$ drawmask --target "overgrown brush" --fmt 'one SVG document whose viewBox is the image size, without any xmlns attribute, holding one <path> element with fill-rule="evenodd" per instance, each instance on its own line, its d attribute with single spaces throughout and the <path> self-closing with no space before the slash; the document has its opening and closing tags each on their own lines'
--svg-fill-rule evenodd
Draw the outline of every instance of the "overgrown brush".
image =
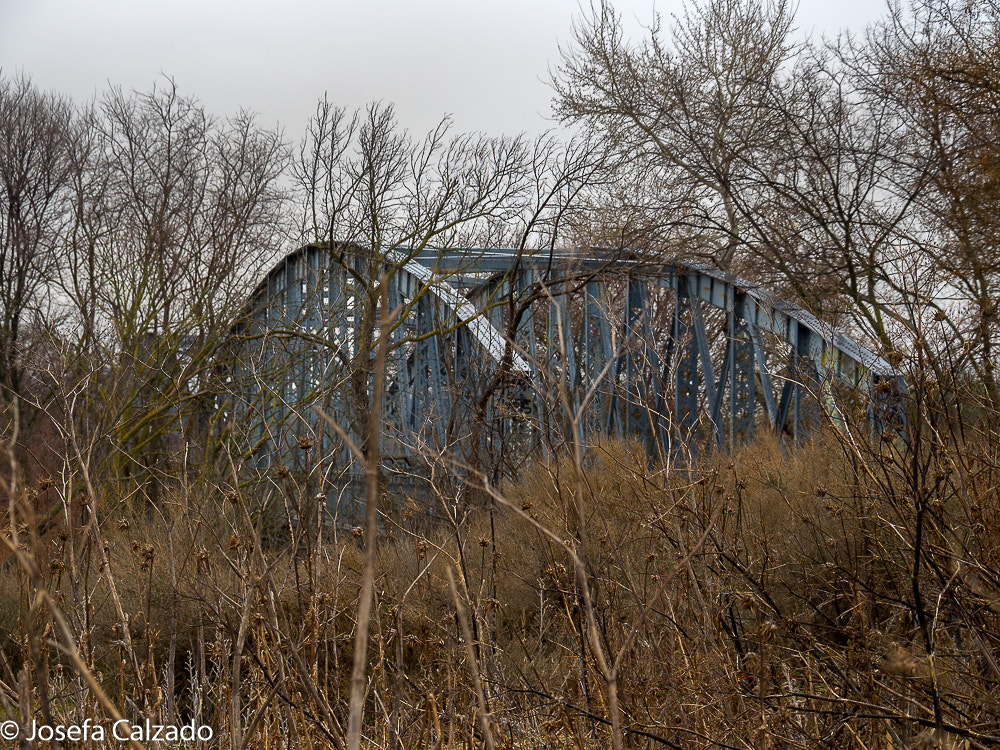
<svg viewBox="0 0 1000 750">
<path fill-rule="evenodd" d="M 571 456 L 534 464 L 498 492 L 492 507 L 462 507 L 441 496 L 437 524 L 414 526 L 402 512 L 383 516 L 375 573 L 363 732 L 370 747 L 478 747 L 487 738 L 509 747 L 607 747 L 617 730 L 625 747 L 734 747 L 985 747 L 999 741 L 1000 596 L 996 441 L 985 422 L 966 441 L 941 439 L 925 450 L 917 441 L 847 441 L 834 430 L 793 452 L 766 438 L 733 453 L 719 453 L 696 470 L 654 470 L 637 446 L 610 441 L 589 447 L 578 475 Z M 303 503 L 314 502 L 285 476 L 239 487 L 232 481 L 165 479 L 157 506 L 109 493 L 80 474 L 48 486 L 20 485 L 15 464 L 3 535 L 13 550 L 0 575 L 3 671 L 0 699 L 7 719 L 67 724 L 106 719 L 113 708 L 131 720 L 212 726 L 215 738 L 204 746 L 257 748 L 339 746 L 345 743 L 355 620 L 364 562 L 362 537 L 347 526 L 306 524 Z M 265 533 L 262 486 L 286 515 L 284 534 Z M 55 494 L 65 507 L 55 527 L 39 536 L 36 513 Z"/>
</svg>

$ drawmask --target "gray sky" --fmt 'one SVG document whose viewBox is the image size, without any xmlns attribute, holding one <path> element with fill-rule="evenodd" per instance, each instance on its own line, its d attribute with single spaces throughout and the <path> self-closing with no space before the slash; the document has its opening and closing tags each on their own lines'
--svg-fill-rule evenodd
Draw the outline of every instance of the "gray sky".
<svg viewBox="0 0 1000 750">
<path fill-rule="evenodd" d="M 326 91 L 333 102 L 353 108 L 376 99 L 395 103 L 401 123 L 422 133 L 448 112 L 459 129 L 494 133 L 538 132 L 549 126 L 548 68 L 558 61 L 558 43 L 569 43 L 571 22 L 582 13 L 577 0 L 509 0 L 484 4 L 459 0 L 285 0 L 281 3 L 258 0 L 0 0 L 0 67 L 8 76 L 24 71 L 39 87 L 65 93 L 80 101 L 89 99 L 111 84 L 148 91 L 161 73 L 174 77 L 182 93 L 198 97 L 212 114 L 223 116 L 244 108 L 259 114 L 261 125 L 282 125 L 289 140 L 298 140 L 318 98 Z M 796 22 L 802 33 L 833 34 L 843 26 L 858 31 L 885 11 L 881 0 L 801 0 Z M 639 35 L 657 12 L 666 17 L 681 10 L 680 0 L 646 0 L 619 0 L 616 5 L 632 35 Z"/>
</svg>

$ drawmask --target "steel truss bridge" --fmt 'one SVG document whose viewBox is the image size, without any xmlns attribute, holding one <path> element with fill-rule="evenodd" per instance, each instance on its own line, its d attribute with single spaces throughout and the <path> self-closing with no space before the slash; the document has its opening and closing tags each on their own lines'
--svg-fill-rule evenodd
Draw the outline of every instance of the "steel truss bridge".
<svg viewBox="0 0 1000 750">
<path fill-rule="evenodd" d="M 656 262 L 625 254 L 566 252 L 528 254 L 509 249 L 368 251 L 355 245 L 309 246 L 286 255 L 256 288 L 234 338 L 238 355 L 229 371 L 233 425 L 249 456 L 266 466 L 276 461 L 294 471 L 320 471 L 328 482 L 359 471 L 345 445 L 317 415 L 320 407 L 358 441 L 368 408 L 378 325 L 378 279 L 385 274 L 389 309 L 396 311 L 388 327 L 381 449 L 387 465 L 408 473 L 426 462 L 447 461 L 453 468 L 471 460 L 507 473 L 528 455 L 557 450 L 574 438 L 586 445 L 606 435 L 639 441 L 654 462 L 692 461 L 714 449 L 725 449 L 769 430 L 796 444 L 823 418 L 870 421 L 875 430 L 900 420 L 901 373 L 887 361 L 797 306 L 783 301 L 756 284 L 692 261 Z"/>
</svg>

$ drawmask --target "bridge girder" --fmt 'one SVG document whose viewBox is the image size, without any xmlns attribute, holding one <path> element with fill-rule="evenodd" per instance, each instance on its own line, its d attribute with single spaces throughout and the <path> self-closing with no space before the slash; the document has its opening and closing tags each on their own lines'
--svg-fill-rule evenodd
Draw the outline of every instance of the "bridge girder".
<svg viewBox="0 0 1000 750">
<path fill-rule="evenodd" d="M 390 308 L 397 311 L 389 336 L 383 453 L 400 461 L 451 452 L 477 435 L 479 456 L 510 450 L 522 452 L 574 436 L 586 442 L 603 433 L 637 439 L 661 461 L 694 460 L 701 450 L 749 441 L 763 424 L 800 442 L 821 413 L 842 421 L 839 389 L 866 406 L 873 425 L 899 421 L 898 405 L 883 394 L 902 389 L 901 373 L 885 360 L 807 312 L 751 282 L 691 261 L 663 263 L 597 253 L 526 254 L 504 249 L 445 251 L 395 248 L 375 253 L 347 245 L 331 248 L 309 245 L 286 256 L 259 284 L 236 334 L 240 350 L 233 376 L 233 423 L 245 425 L 248 452 L 265 462 L 277 451 L 286 465 L 295 465 L 300 436 L 319 439 L 318 453 L 333 471 L 349 471 L 352 460 L 340 441 L 324 429 L 313 407 L 318 405 L 356 435 L 358 404 L 368 394 L 358 378 L 370 378 L 373 334 L 372 281 L 385 273 Z M 478 429 L 471 422 L 477 404 L 486 401 Z M 500 387 L 484 396 L 487 384 Z"/>
</svg>

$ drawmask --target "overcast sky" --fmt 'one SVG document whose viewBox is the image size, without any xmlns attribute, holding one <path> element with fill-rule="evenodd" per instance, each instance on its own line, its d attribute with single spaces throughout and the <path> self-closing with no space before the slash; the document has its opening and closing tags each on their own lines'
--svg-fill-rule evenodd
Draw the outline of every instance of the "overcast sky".
<svg viewBox="0 0 1000 750">
<path fill-rule="evenodd" d="M 486 3 L 461 0 L 283 0 L 0 0 L 0 68 L 8 76 L 26 72 L 40 88 L 61 91 L 79 101 L 88 100 L 111 84 L 148 91 L 161 73 L 174 77 L 182 93 L 197 96 L 214 115 L 228 115 L 244 108 L 259 114 L 262 125 L 282 125 L 289 140 L 298 140 L 318 98 L 327 91 L 332 102 L 354 108 L 376 99 L 395 103 L 400 122 L 421 133 L 448 113 L 459 129 L 494 133 L 539 132 L 549 126 L 548 68 L 558 61 L 558 43 L 569 43 L 572 20 L 582 14 L 577 0 L 510 0 Z M 842 26 L 859 31 L 885 11 L 879 0 L 801 0 L 797 18 L 800 33 L 835 34 Z M 681 10 L 679 0 L 621 0 L 616 3 L 630 33 L 638 36 L 657 12 L 666 17 Z"/>
</svg>

